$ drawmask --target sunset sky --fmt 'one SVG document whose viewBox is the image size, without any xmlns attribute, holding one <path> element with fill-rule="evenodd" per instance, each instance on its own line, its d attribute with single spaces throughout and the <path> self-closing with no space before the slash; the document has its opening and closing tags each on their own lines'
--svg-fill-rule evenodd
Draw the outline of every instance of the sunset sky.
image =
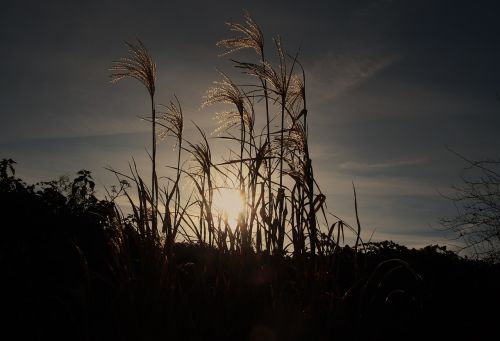
<svg viewBox="0 0 500 341">
<path fill-rule="evenodd" d="M 352 182 L 356 184 L 361 221 L 366 239 L 375 231 L 373 240 L 391 239 L 410 246 L 433 244 L 457 244 L 444 233 L 437 231 L 439 218 L 454 213 L 453 206 L 438 193 L 447 193 L 452 185 L 460 183 L 460 171 L 467 164 L 448 150 L 453 150 L 471 159 L 498 158 L 500 149 L 500 5 L 495 1 L 370 1 L 255 1 L 126 1 L 5 1 L 0 12 L 1 59 L 0 96 L 0 158 L 14 158 L 17 162 L 18 175 L 28 182 L 54 179 L 63 174 L 71 175 L 83 168 L 92 170 L 95 178 L 101 185 L 110 185 L 115 180 L 103 167 L 109 166 L 124 170 L 133 156 L 140 162 L 146 161 L 145 148 L 149 148 L 149 125 L 136 118 L 148 112 L 147 92 L 138 82 L 128 81 L 115 85 L 109 83 L 109 68 L 112 61 L 128 53 L 122 41 L 140 37 L 156 58 L 158 69 L 157 94 L 159 103 L 167 103 L 176 94 L 183 105 L 188 135 L 196 140 L 191 119 L 209 133 L 214 131 L 213 108 L 200 109 L 203 94 L 219 76 L 216 67 L 238 76 L 228 58 L 219 57 L 221 50 L 215 46 L 216 41 L 232 36 L 224 22 L 241 22 L 245 8 L 260 25 L 266 36 L 268 54 L 272 55 L 272 37 L 279 33 L 287 50 L 293 54 L 300 47 L 300 57 L 306 70 L 312 158 L 317 179 L 328 198 L 328 209 L 352 223 L 354 212 Z M 172 153 L 173 141 L 164 141 L 157 147 L 163 167 Z M 215 152 L 222 152 L 214 140 Z M 245 59 L 248 54 L 231 55 Z"/>
</svg>

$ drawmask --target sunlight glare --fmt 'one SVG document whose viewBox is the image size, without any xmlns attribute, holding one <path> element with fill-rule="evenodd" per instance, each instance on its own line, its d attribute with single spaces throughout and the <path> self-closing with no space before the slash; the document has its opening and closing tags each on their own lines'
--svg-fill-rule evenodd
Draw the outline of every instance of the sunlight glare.
<svg viewBox="0 0 500 341">
<path fill-rule="evenodd" d="M 216 212 L 224 217 L 227 215 L 227 220 L 231 228 L 235 228 L 237 226 L 238 216 L 243 212 L 244 208 L 244 203 L 241 197 L 239 189 L 227 188 L 220 188 L 219 190 L 214 192 L 213 202 L 213 206 Z"/>
</svg>

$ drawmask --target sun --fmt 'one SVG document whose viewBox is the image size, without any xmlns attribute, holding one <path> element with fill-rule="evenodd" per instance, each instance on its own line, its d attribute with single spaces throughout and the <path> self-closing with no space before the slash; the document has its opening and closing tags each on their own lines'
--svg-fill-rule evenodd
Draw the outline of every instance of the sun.
<svg viewBox="0 0 500 341">
<path fill-rule="evenodd" d="M 231 228 L 235 228 L 236 227 L 239 215 L 244 211 L 244 202 L 242 198 L 238 189 L 230 188 L 220 188 L 214 192 L 213 203 L 213 207 L 215 211 L 223 217 L 227 216 L 227 220 Z"/>
</svg>

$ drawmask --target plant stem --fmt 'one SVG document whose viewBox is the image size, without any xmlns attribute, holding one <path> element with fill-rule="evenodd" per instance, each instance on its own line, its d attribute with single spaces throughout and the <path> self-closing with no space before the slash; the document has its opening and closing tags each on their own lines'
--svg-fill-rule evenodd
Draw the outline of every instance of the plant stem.
<svg viewBox="0 0 500 341">
<path fill-rule="evenodd" d="M 272 185 L 271 181 L 272 173 L 272 168 L 271 159 L 269 159 L 267 163 L 267 175 L 268 197 L 268 233 L 270 233 L 271 228 L 273 211 L 272 208 Z M 267 86 L 267 80 L 263 79 L 262 81 L 263 85 L 265 100 L 266 120 L 267 134 L 267 138 L 268 148 L 271 148 L 270 128 L 269 105 L 269 98 Z M 264 51 L 262 49 L 261 61 L 263 66 L 265 64 Z"/>
<path fill-rule="evenodd" d="M 152 184 L 151 195 L 152 217 L 152 228 L 156 236 L 157 230 L 157 212 L 158 196 L 156 168 L 156 112 L 155 107 L 154 96 L 151 96 L 152 123 Z"/>
</svg>

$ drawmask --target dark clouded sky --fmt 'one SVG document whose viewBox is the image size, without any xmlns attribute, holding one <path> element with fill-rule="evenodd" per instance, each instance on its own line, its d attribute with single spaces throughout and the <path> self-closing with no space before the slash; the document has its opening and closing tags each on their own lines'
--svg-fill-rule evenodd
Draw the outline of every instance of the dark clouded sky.
<svg viewBox="0 0 500 341">
<path fill-rule="evenodd" d="M 359 197 L 361 218 L 366 237 L 375 229 L 374 239 L 393 239 L 412 246 L 445 241 L 445 235 L 433 229 L 439 217 L 453 213 L 450 206 L 438 193 L 459 182 L 459 173 L 465 163 L 448 151 L 448 147 L 472 159 L 498 156 L 500 144 L 500 102 L 497 96 L 500 91 L 500 5 L 495 1 L 328 1 L 241 2 L 233 1 L 3 1 L 0 14 L 1 98 L 0 157 L 11 157 L 18 161 L 19 174 L 30 181 L 46 180 L 84 168 L 91 169 L 102 184 L 113 180 L 103 167 L 109 165 L 123 170 L 132 156 L 144 161 L 144 147 L 148 145 L 148 126 L 135 117 L 147 112 L 147 93 L 135 82 L 129 81 L 116 85 L 109 84 L 108 71 L 111 61 L 127 53 L 122 41 L 141 37 L 156 58 L 158 66 L 158 101 L 166 104 L 175 92 L 182 102 L 187 120 L 194 120 L 209 132 L 214 128 L 211 108 L 200 110 L 203 93 L 217 77 L 216 66 L 233 73 L 229 61 L 218 57 L 217 40 L 230 36 L 224 22 L 241 20 L 244 8 L 261 24 L 270 49 L 273 35 L 280 33 L 287 49 L 292 53 L 301 46 L 301 58 L 306 69 L 313 164 L 321 186 L 327 194 L 330 210 L 352 221 L 353 205 L 351 182 L 355 182 Z M 160 146 L 160 153 L 169 154 L 173 146 L 168 142 Z"/>
</svg>

